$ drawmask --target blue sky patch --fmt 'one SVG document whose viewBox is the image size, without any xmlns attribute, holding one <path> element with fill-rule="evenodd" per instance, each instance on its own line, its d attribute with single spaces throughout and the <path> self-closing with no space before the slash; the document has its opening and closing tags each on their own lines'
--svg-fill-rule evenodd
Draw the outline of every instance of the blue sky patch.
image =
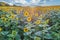
<svg viewBox="0 0 60 40">
<path fill-rule="evenodd" d="M 60 0 L 0 0 L 0 2 L 5 2 L 11 5 L 13 5 L 15 4 L 19 6 L 54 6 L 54 5 L 60 5 Z M 18 3 L 18 4 L 17 4 Z"/>
</svg>

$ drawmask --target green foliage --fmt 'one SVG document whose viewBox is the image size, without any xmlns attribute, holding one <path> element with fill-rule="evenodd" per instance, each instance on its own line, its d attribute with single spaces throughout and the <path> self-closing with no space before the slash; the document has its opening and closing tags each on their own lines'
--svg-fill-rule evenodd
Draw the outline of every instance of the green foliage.
<svg viewBox="0 0 60 40">
<path fill-rule="evenodd" d="M 51 28 L 48 32 L 50 37 L 52 37 L 52 40 L 60 40 L 60 10 L 54 10 L 50 11 L 46 16 L 48 17 L 45 17 L 50 19 L 49 26 Z M 48 36 L 48 35 L 47 34 L 47 36 Z"/>
<path fill-rule="evenodd" d="M 26 15 L 24 17 L 23 13 L 24 15 L 24 11 L 20 11 L 22 12 L 20 14 L 16 14 L 16 11 L 11 12 L 13 11 L 7 12 L 0 10 L 0 40 L 24 40 L 22 39 L 27 40 L 60 40 L 60 10 L 52 10 L 50 11 L 46 14 L 41 14 L 45 17 L 43 18 L 33 16 L 35 19 L 30 22 L 26 22 L 28 21 L 26 19 L 29 17 L 25 17 Z M 35 24 L 36 20 L 38 20 L 37 24 Z M 40 21 L 41 21 L 41 22 L 40 23 Z"/>
</svg>

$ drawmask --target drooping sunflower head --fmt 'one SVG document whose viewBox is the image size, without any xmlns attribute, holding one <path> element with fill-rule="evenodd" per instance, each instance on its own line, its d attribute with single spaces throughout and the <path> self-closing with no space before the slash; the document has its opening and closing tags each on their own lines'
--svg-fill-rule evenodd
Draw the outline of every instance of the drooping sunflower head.
<svg viewBox="0 0 60 40">
<path fill-rule="evenodd" d="M 16 18 L 17 22 L 19 19 L 20 18 Z"/>
<path fill-rule="evenodd" d="M 35 24 L 40 24 L 42 22 L 40 20 L 36 20 Z"/>
<path fill-rule="evenodd" d="M 0 26 L 0 31 L 1 33 L 2 29 Z"/>
<path fill-rule="evenodd" d="M 35 37 L 34 40 L 41 40 L 41 38 L 39 37 Z"/>
</svg>

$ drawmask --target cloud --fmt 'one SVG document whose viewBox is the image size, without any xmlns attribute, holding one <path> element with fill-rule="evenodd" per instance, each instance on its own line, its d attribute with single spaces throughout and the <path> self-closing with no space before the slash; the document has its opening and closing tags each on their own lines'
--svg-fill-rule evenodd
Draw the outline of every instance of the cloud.
<svg viewBox="0 0 60 40">
<path fill-rule="evenodd" d="M 24 6 L 30 6 L 33 5 L 31 6 L 35 5 L 39 5 L 37 4 L 41 1 L 39 0 L 30 0 L 29 2 L 26 0 L 13 0 L 16 2 L 14 3 L 19 3 L 23 5 Z"/>
<path fill-rule="evenodd" d="M 16 4 L 17 3 L 26 4 L 30 4 L 25 0 L 14 0 Z"/>
<path fill-rule="evenodd" d="M 36 4 L 40 2 L 40 0 L 31 0 L 30 4 L 31 3 L 32 3 Z"/>
<path fill-rule="evenodd" d="M 11 3 L 7 3 L 12 6 L 15 4 Z"/>
<path fill-rule="evenodd" d="M 23 6 L 35 6 L 46 5 L 47 1 L 48 2 L 53 0 L 8 0 L 10 1 L 3 0 L 6 2 L 11 5 L 16 4 L 14 5 Z"/>
<path fill-rule="evenodd" d="M 44 0 L 43 3 L 46 3 L 46 0 Z"/>
<path fill-rule="evenodd" d="M 51 0 L 29 0 L 29 2 L 26 0 L 13 0 L 16 2 L 14 3 L 19 3 L 23 5 L 21 6 L 40 6 L 41 4 L 45 5 L 46 2 L 53 1 Z"/>
</svg>

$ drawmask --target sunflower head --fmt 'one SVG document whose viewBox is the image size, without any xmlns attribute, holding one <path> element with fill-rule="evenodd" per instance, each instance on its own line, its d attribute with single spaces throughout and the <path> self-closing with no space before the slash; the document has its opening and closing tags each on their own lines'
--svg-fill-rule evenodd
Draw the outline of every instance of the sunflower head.
<svg viewBox="0 0 60 40">
<path fill-rule="evenodd" d="M 1 17 L 5 17 L 7 15 L 1 15 Z"/>
<path fill-rule="evenodd" d="M 16 18 L 15 17 L 15 15 L 13 14 L 9 17 L 12 19 Z"/>
<path fill-rule="evenodd" d="M 29 31 L 28 28 L 24 28 L 24 32 L 28 32 Z"/>
<path fill-rule="evenodd" d="M 26 17 L 30 15 L 29 14 L 27 11 L 24 13 L 24 17 L 25 15 Z"/>
<path fill-rule="evenodd" d="M 0 18 L 5 22 L 7 21 L 7 18 L 3 17 Z"/>
<path fill-rule="evenodd" d="M 27 20 L 29 22 L 33 19 L 30 17 L 28 17 Z"/>
</svg>

